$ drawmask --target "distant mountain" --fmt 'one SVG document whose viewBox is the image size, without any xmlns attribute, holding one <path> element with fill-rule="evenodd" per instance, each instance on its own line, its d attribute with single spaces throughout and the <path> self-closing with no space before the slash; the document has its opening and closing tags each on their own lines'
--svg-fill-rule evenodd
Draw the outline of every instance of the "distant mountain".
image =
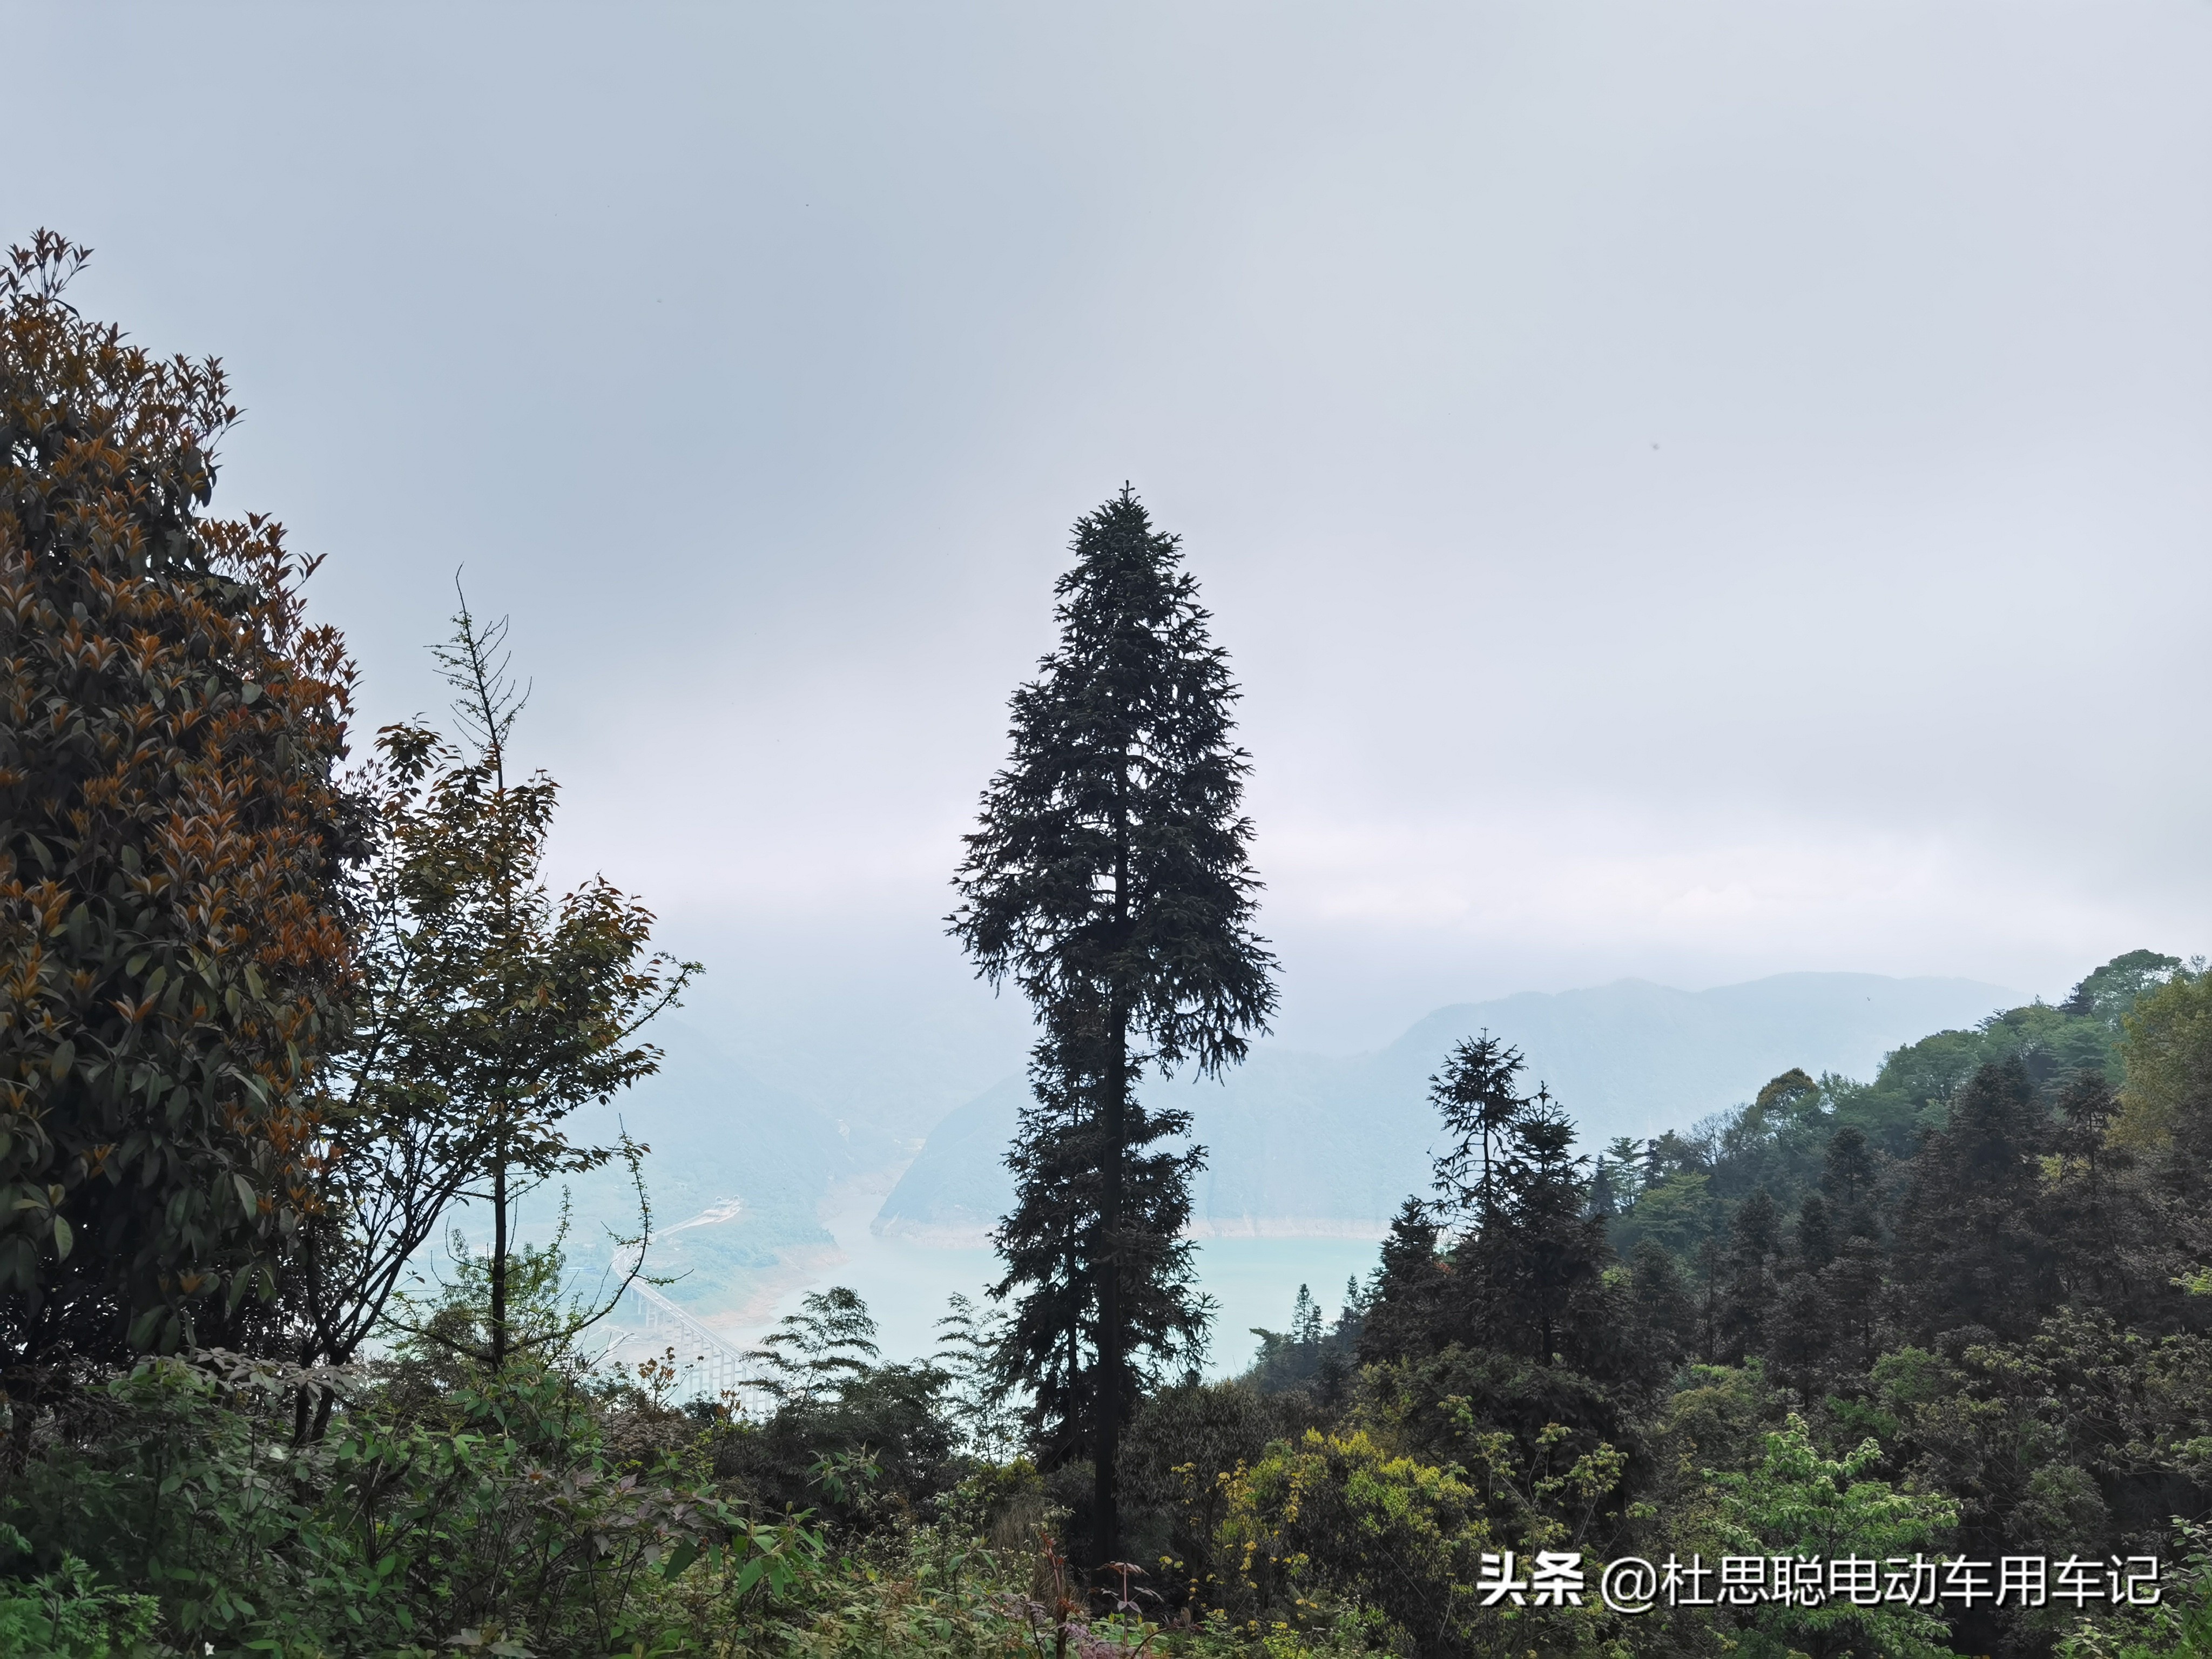
<svg viewBox="0 0 2212 1659">
<path fill-rule="evenodd" d="M 665 1054 L 659 1073 L 572 1125 L 576 1139 L 611 1143 L 619 1126 L 651 1148 L 643 1165 L 656 1228 L 650 1271 L 678 1277 L 665 1293 L 715 1313 L 738 1304 L 782 1260 L 795 1253 L 832 1249 L 833 1241 L 819 1218 L 820 1200 L 835 1183 L 895 1163 L 901 1149 L 881 1135 L 854 1133 L 824 1110 L 751 1076 L 698 1029 L 672 1020 L 651 1030 Z M 637 1212 L 626 1178 L 604 1170 L 574 1183 L 571 1258 L 581 1263 L 606 1256 L 605 1229 L 634 1233 Z"/>
<path fill-rule="evenodd" d="M 1556 994 L 1531 994 L 1437 1010 L 1381 1052 L 1351 1057 L 1319 1056 L 1262 1045 L 1219 1085 L 1149 1081 L 1145 1099 L 1192 1110 L 1209 1162 L 1194 1194 L 1194 1230 L 1208 1235 L 1373 1236 L 1409 1194 L 1425 1187 L 1436 1124 L 1425 1087 L 1453 1042 L 1486 1030 L 1524 1050 L 1530 1081 L 1544 1081 L 1578 1124 L 1586 1146 L 1620 1135 L 1652 1135 L 1750 1098 L 1767 1079 L 1791 1067 L 1867 1077 L 1887 1051 L 1937 1030 L 1966 1025 L 2022 999 L 2002 988 L 1962 980 L 1793 973 L 1692 994 L 1638 981 Z M 877 1215 L 875 1231 L 930 1243 L 973 1243 L 1011 1206 L 1011 1177 L 1001 1162 L 1027 1087 L 1017 1075 L 952 1112 L 930 1136 Z"/>
</svg>

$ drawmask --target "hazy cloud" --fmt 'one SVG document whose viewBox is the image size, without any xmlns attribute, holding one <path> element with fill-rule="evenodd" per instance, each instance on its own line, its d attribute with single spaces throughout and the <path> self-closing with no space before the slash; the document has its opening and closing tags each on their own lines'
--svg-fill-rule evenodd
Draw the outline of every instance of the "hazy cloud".
<svg viewBox="0 0 2212 1659">
<path fill-rule="evenodd" d="M 434 704 L 426 659 L 462 562 L 479 609 L 508 611 L 537 693 L 525 743 L 571 790 L 562 857 L 647 890 L 723 988 L 962 981 L 935 929 L 957 836 L 1002 746 L 1005 696 L 1049 641 L 1048 592 L 1071 519 L 1127 477 L 1188 547 L 1243 680 L 1271 929 L 1285 946 L 1292 1035 L 1372 1042 L 1437 1001 L 1642 974 L 1690 985 L 1795 967 L 1967 975 L 2048 991 L 2122 948 L 2196 949 L 2209 933 L 2203 672 L 2212 520 L 2212 9 L 2179 3 L 1859 4 L 690 8 L 2 8 L 20 160 L 0 186 L 9 234 L 48 222 L 100 249 L 81 299 L 154 345 L 224 356 L 251 415 L 229 445 L 218 506 L 273 509 L 328 563 L 314 591 L 362 655 L 372 720 Z"/>
</svg>

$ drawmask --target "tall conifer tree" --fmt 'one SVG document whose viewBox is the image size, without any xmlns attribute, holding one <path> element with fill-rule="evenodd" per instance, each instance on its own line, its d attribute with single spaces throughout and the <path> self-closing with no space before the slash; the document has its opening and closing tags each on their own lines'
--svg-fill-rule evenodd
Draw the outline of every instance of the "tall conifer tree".
<svg viewBox="0 0 2212 1659">
<path fill-rule="evenodd" d="M 951 928 L 994 985 L 1011 979 L 1038 1010 L 1044 1032 L 1032 1060 L 1037 1098 L 1008 1161 L 1021 1179 L 1017 1208 L 997 1235 L 1008 1271 L 999 1294 L 1019 1292 L 1009 1368 L 1038 1391 L 1042 1429 L 1088 1442 L 1096 1468 L 1094 1542 L 1099 1563 L 1118 1547 L 1115 1471 L 1119 1432 L 1137 1401 L 1145 1365 L 1192 1352 L 1205 1329 L 1181 1232 L 1196 1153 L 1159 1150 L 1158 1142 L 1187 1128 L 1187 1114 L 1146 1112 L 1132 1089 L 1148 1066 L 1210 1075 L 1240 1060 L 1274 1007 L 1273 957 L 1251 927 L 1260 883 L 1248 856 L 1253 826 L 1239 810 L 1249 757 L 1232 742 L 1235 687 L 1174 536 L 1158 532 L 1127 487 L 1075 525 L 1075 564 L 1055 585 L 1060 642 L 1012 698 L 1012 759 L 988 788 L 956 882 L 962 901 Z"/>
</svg>

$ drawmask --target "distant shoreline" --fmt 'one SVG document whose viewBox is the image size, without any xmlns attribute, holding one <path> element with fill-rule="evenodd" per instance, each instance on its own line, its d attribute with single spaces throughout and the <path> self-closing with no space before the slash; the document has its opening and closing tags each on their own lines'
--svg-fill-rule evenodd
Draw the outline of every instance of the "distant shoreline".
<svg viewBox="0 0 2212 1659">
<path fill-rule="evenodd" d="M 1187 1227 L 1181 1237 L 1189 1239 L 1332 1239 L 1377 1243 L 1389 1234 L 1388 1222 L 1348 1220 L 1334 1218 L 1281 1218 L 1223 1221 L 1212 1220 Z M 887 1223 L 879 1216 L 869 1224 L 869 1232 L 878 1239 L 927 1249 L 981 1249 L 991 1246 L 990 1224 L 919 1222 L 896 1218 Z"/>
</svg>

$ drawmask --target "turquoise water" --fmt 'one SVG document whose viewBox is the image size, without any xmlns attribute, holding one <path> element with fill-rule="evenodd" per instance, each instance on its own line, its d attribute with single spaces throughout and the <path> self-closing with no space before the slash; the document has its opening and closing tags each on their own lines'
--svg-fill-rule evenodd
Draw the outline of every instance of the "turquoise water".
<svg viewBox="0 0 2212 1659">
<path fill-rule="evenodd" d="M 858 1291 L 878 1324 L 878 1344 L 885 1359 L 906 1358 L 930 1352 L 938 1345 L 935 1324 L 955 1292 L 979 1300 L 997 1275 L 996 1258 L 988 1248 L 943 1249 L 875 1236 L 867 1231 L 876 1206 L 872 1200 L 831 1218 L 829 1224 L 847 1261 L 822 1270 L 812 1284 L 793 1290 L 776 1304 L 770 1320 L 796 1309 L 805 1292 L 842 1284 Z M 1286 1329 L 1299 1284 L 1308 1283 L 1328 1318 L 1333 1318 L 1341 1304 L 1347 1274 L 1365 1279 L 1378 1260 L 1376 1241 L 1326 1238 L 1221 1238 L 1198 1241 L 1198 1268 L 1203 1289 L 1218 1301 L 1210 1373 L 1231 1375 L 1248 1365 L 1258 1344 L 1249 1328 Z M 755 1340 L 764 1326 L 732 1334 L 741 1344 Z"/>
<path fill-rule="evenodd" d="M 1379 1259 L 1379 1241 L 1320 1238 L 1277 1239 L 1233 1238 L 1200 1241 L 1200 1273 L 1205 1290 L 1223 1305 L 1216 1318 L 1212 1369 L 1217 1374 L 1243 1370 L 1258 1344 L 1249 1330 L 1255 1326 L 1282 1332 L 1288 1328 L 1298 1285 L 1309 1285 L 1326 1318 L 1333 1320 L 1343 1304 L 1346 1279 L 1352 1275 L 1365 1282 Z"/>
</svg>

